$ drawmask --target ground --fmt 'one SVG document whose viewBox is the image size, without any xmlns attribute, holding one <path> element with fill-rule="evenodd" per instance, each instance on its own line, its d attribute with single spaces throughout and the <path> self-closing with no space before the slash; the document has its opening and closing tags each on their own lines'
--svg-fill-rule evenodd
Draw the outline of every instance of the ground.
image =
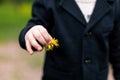
<svg viewBox="0 0 120 80">
<path fill-rule="evenodd" d="M 24 50 L 19 47 L 18 42 L 12 41 L 11 41 L 4 43 L 0 43 L 0 80 L 40 80 L 42 75 L 42 66 L 44 58 L 43 55 L 44 57 L 44 53 L 36 53 L 33 55 L 32 56 L 30 55 Z M 111 73 L 112 73 L 112 71 L 110 68 L 110 72 L 108 80 L 114 80 Z M 34 64 L 36 60 L 36 62 L 38 63 Z"/>
<path fill-rule="evenodd" d="M 18 42 L 10 42 L 6 43 L 0 44 L 0 80 L 40 80 L 42 73 L 42 68 L 40 64 L 39 68 L 37 65 L 37 67 L 33 66 L 30 64 L 31 62 L 27 60 L 31 60 L 39 57 L 40 55 L 40 58 L 42 54 L 36 54 L 33 56 L 29 56 L 31 55 L 27 54 L 27 52 L 20 48 L 18 44 L 16 43 Z"/>
</svg>

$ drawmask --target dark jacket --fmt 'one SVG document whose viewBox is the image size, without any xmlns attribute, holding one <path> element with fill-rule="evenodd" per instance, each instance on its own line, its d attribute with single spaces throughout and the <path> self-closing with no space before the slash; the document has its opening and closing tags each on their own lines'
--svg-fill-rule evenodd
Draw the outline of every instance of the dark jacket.
<svg viewBox="0 0 120 80">
<path fill-rule="evenodd" d="M 108 69 L 108 65 L 109 61 L 112 63 L 114 71 L 114 75 L 116 79 L 116 80 L 120 80 L 120 15 L 115 12 L 120 12 L 115 9 L 116 4 L 116 0 L 109 0 L 111 1 L 103 0 L 97 0 L 97 2 L 89 23 L 86 22 L 79 8 L 75 2 L 74 0 L 35 0 L 34 5 L 33 3 L 32 17 L 25 28 L 22 31 L 19 38 L 19 41 L 22 48 L 26 48 L 25 46 L 25 42 L 24 37 L 27 31 L 32 27 L 36 25 L 43 25 L 49 32 L 52 36 L 53 37 L 57 38 L 59 41 L 60 46 L 52 51 L 48 51 L 46 54 L 45 62 L 44 67 L 44 71 L 43 80 L 107 80 Z"/>
</svg>

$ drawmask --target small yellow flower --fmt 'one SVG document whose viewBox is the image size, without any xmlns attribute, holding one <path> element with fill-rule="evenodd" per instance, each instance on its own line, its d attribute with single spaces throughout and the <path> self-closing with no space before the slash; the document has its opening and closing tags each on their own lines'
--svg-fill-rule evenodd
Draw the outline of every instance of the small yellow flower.
<svg viewBox="0 0 120 80">
<path fill-rule="evenodd" d="M 53 38 L 50 43 L 46 46 L 45 45 L 45 50 L 48 51 L 53 50 L 54 47 L 59 47 L 58 40 L 54 38 Z"/>
</svg>

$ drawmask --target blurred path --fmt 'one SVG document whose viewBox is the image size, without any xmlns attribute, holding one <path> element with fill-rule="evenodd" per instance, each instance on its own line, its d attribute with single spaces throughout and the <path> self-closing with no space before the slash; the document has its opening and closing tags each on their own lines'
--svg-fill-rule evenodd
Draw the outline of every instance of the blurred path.
<svg viewBox="0 0 120 80">
<path fill-rule="evenodd" d="M 37 58 L 41 57 L 39 58 L 43 59 L 42 56 L 43 58 L 43 54 L 36 54 L 32 56 L 28 55 L 27 52 L 20 48 L 17 42 L 15 42 L 11 41 L 11 42 L 0 44 L 0 80 L 40 80 L 40 79 L 42 75 L 42 67 L 41 67 L 42 65 L 39 66 L 39 65 L 36 67 L 32 67 L 29 61 L 30 60 Z M 109 80 L 114 80 L 113 77 L 111 73 L 112 73 L 112 71 L 110 68 L 110 73 L 108 79 Z M 42 63 L 40 60 L 40 64 Z"/>
<path fill-rule="evenodd" d="M 30 59 L 27 57 L 29 56 L 31 60 L 32 59 L 34 59 L 31 57 L 35 57 L 34 58 L 38 55 L 32 56 L 30 56 L 28 55 L 26 51 L 22 50 L 16 42 L 7 42 L 9 43 L 0 44 L 0 80 L 40 80 L 41 74 L 42 76 L 41 66 L 36 68 L 32 67 L 31 66 L 28 60 L 24 59 L 26 58 Z"/>
</svg>

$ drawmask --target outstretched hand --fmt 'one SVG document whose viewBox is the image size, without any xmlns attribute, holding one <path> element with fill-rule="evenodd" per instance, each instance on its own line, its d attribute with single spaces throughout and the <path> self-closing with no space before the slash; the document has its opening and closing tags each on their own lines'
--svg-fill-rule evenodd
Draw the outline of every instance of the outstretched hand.
<svg viewBox="0 0 120 80">
<path fill-rule="evenodd" d="M 49 45 L 49 43 L 52 39 L 51 35 L 50 35 L 46 29 L 42 26 L 41 25 L 37 25 L 33 27 L 26 33 L 25 38 L 26 45 L 27 51 L 30 53 L 28 54 L 33 54 L 33 52 L 32 48 L 33 46 L 36 50 L 41 51 L 42 51 L 43 47 L 42 49 L 42 46 L 46 46 L 48 43 Z M 40 44 L 39 45 L 39 43 L 40 43 Z"/>
</svg>

